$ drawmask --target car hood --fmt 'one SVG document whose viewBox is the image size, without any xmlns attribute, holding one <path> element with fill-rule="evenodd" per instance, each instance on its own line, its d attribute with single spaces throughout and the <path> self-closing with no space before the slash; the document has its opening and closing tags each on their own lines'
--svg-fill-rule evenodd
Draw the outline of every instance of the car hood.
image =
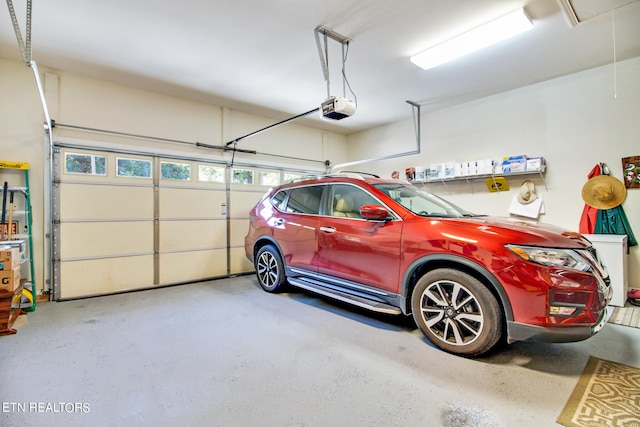
<svg viewBox="0 0 640 427">
<path fill-rule="evenodd" d="M 530 245 L 535 246 L 546 246 L 564 248 L 583 248 L 591 246 L 590 242 L 578 233 L 557 226 L 514 218 L 506 217 L 479 216 L 456 219 L 443 218 L 442 222 L 450 225 L 468 228 L 470 233 L 494 234 L 496 240 L 501 240 L 505 243 Z"/>
</svg>

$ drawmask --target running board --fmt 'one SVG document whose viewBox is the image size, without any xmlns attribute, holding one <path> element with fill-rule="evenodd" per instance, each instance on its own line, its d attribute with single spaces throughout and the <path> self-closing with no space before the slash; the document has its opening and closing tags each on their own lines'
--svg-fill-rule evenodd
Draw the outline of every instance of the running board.
<svg viewBox="0 0 640 427">
<path fill-rule="evenodd" d="M 291 285 L 347 303 L 376 312 L 395 315 L 402 314 L 400 308 L 377 301 L 370 300 L 365 298 L 334 289 L 328 288 L 316 283 L 311 282 L 307 280 L 296 277 L 289 277 L 288 281 Z"/>
</svg>

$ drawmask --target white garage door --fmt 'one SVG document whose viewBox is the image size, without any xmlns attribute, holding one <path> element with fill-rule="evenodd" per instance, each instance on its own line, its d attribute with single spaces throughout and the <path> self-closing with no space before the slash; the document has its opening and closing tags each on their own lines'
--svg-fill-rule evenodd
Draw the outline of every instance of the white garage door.
<svg viewBox="0 0 640 427">
<path fill-rule="evenodd" d="M 108 151 L 61 145 L 55 149 L 54 166 L 57 177 L 53 193 L 54 206 L 53 299 L 58 300 L 121 292 L 196 281 L 253 271 L 253 267 L 244 256 L 244 237 L 248 228 L 248 212 L 270 185 L 299 174 L 255 166 L 238 166 L 231 168 L 226 164 L 192 159 L 164 157 L 134 153 Z"/>
</svg>

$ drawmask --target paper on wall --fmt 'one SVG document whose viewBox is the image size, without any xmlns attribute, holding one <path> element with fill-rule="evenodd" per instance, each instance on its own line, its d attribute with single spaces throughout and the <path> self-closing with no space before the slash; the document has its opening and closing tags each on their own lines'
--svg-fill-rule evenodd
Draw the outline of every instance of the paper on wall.
<svg viewBox="0 0 640 427">
<path fill-rule="evenodd" d="M 509 213 L 511 214 L 537 219 L 540 214 L 544 214 L 545 212 L 543 200 L 541 196 L 538 196 L 538 198 L 532 202 L 528 204 L 521 204 L 518 200 L 517 194 L 512 199 L 509 209 Z"/>
</svg>

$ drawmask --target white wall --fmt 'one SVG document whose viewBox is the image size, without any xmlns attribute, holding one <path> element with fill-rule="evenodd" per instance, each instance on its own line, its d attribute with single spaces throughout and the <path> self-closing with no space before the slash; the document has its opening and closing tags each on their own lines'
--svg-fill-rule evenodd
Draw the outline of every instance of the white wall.
<svg viewBox="0 0 640 427">
<path fill-rule="evenodd" d="M 277 122 L 272 119 L 243 113 L 200 102 L 196 102 L 49 69 L 40 66 L 41 79 L 44 83 L 51 116 L 59 126 L 54 129 L 54 137 L 105 147 L 151 150 L 155 153 L 172 154 L 231 161 L 231 153 L 197 147 L 189 144 L 169 143 L 69 129 L 61 125 L 77 126 L 220 146 L 228 141 Z M 43 126 L 45 119 L 32 69 L 19 62 L 0 58 L 0 160 L 29 162 L 31 166 L 30 178 L 33 218 L 34 255 L 36 270 L 36 285 L 38 292 L 43 287 L 45 274 L 48 264 L 44 258 L 47 241 L 44 237 L 49 218 L 45 218 L 45 193 L 48 189 L 44 173 L 47 163 L 46 135 Z M 324 170 L 324 160 L 329 159 L 338 162 L 347 161 L 346 136 L 310 128 L 291 123 L 240 142 L 237 148 L 255 150 L 261 153 L 317 160 L 311 162 L 260 155 L 236 154 L 235 162 L 265 164 L 304 170 Z M 13 181 L 15 171 L 0 170 L 0 182 Z"/>
<path fill-rule="evenodd" d="M 218 106 L 181 99 L 67 73 L 50 71 L 59 77 L 58 106 L 50 105 L 50 110 L 57 110 L 58 114 L 54 118 L 56 123 L 117 131 L 127 133 L 219 146 L 224 145 L 229 141 L 275 123 L 277 120 L 226 109 Z M 240 141 L 236 148 L 256 151 L 261 154 L 272 154 L 320 161 L 320 163 L 280 159 L 236 153 L 235 160 L 240 161 L 276 163 L 293 167 L 323 169 L 322 161 L 330 157 L 346 159 L 346 136 L 309 128 L 292 122 L 274 129 Z M 183 145 L 146 140 L 118 137 L 94 133 L 79 132 L 60 127 L 55 134 L 60 137 L 83 138 L 157 149 L 186 151 L 204 156 L 224 157 L 230 160 L 231 154 Z"/>
<path fill-rule="evenodd" d="M 577 231 L 584 203 L 581 197 L 581 190 L 591 169 L 599 162 L 607 163 L 614 177 L 622 179 L 621 158 L 640 154 L 640 57 L 617 64 L 617 91 L 614 87 L 614 67 L 610 65 L 526 87 L 458 106 L 422 115 L 421 154 L 362 165 L 357 168 L 388 177 L 394 169 L 404 174 L 405 167 L 452 161 L 495 159 L 513 155 L 544 156 L 548 166 L 544 181 L 534 178 L 538 192 L 544 199 L 546 214 L 541 217 L 541 221 L 555 224 Z M 408 120 L 357 134 L 349 138 L 349 161 L 381 156 L 416 149 L 413 121 Z M 458 182 L 448 184 L 448 189 L 440 184 L 429 184 L 428 189 L 476 213 L 507 215 L 509 204 L 525 177 L 509 178 L 511 192 L 489 193 L 483 181 L 474 181 L 472 185 Z M 640 189 L 629 189 L 623 206 L 636 238 L 640 238 Z M 629 283 L 631 287 L 640 287 L 640 249 L 634 246 L 629 257 Z"/>
</svg>

